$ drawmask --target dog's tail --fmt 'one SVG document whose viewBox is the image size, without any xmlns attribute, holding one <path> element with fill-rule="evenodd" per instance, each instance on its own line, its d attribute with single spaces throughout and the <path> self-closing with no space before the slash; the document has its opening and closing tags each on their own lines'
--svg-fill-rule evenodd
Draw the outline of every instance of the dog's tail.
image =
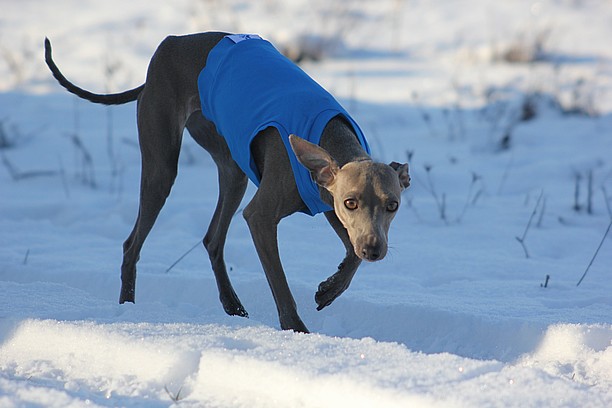
<svg viewBox="0 0 612 408">
<path fill-rule="evenodd" d="M 55 63 L 52 58 L 52 51 L 51 44 L 48 38 L 45 38 L 45 61 L 55 78 L 65 89 L 81 98 L 97 103 L 108 105 L 114 105 L 123 104 L 137 100 L 138 96 L 144 88 L 144 84 L 136 88 L 119 93 L 113 94 L 96 94 L 83 89 L 70 82 L 61 72 Z"/>
</svg>

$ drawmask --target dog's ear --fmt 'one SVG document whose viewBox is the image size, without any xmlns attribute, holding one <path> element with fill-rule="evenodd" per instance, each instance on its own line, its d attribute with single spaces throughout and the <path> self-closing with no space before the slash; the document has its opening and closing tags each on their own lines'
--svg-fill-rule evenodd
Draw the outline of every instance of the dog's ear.
<svg viewBox="0 0 612 408">
<path fill-rule="evenodd" d="M 299 162 L 307 168 L 311 173 L 316 183 L 324 188 L 328 188 L 334 183 L 339 167 L 335 160 L 329 154 L 326 150 L 293 134 L 289 136 L 290 144 Z"/>
<path fill-rule="evenodd" d="M 404 189 L 409 188 L 411 179 L 409 173 L 409 167 L 407 163 L 401 164 L 396 162 L 392 162 L 388 165 L 395 170 L 398 175 L 400 186 Z"/>
</svg>

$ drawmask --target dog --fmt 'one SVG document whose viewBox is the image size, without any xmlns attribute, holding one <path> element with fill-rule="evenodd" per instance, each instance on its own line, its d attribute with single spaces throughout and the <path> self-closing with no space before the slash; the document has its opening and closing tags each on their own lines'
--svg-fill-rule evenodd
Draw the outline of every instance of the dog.
<svg viewBox="0 0 612 408">
<path fill-rule="evenodd" d="M 227 315 L 249 316 L 232 287 L 224 260 L 224 247 L 229 225 L 245 193 L 249 178 L 259 187 L 243 213 L 276 304 L 281 329 L 307 333 L 308 329 L 300 318 L 280 261 L 277 239 L 277 226 L 281 219 L 298 211 L 312 215 L 322 212 L 345 246 L 346 254 L 335 273 L 319 285 L 315 298 L 318 311 L 329 305 L 347 289 L 362 261 L 379 261 L 386 256 L 389 227 L 400 205 L 402 191 L 410 186 L 408 163 L 377 163 L 370 158 L 367 142 L 357 124 L 336 100 L 298 67 L 282 55 L 267 41 L 256 35 L 240 35 L 218 32 L 208 32 L 181 36 L 169 36 L 159 45 L 150 62 L 145 83 L 128 91 L 112 94 L 95 94 L 76 86 L 63 75 L 53 60 L 50 40 L 45 39 L 45 60 L 54 77 L 68 91 L 91 102 L 112 105 L 137 101 L 137 122 L 142 165 L 138 216 L 132 231 L 123 245 L 120 303 L 135 301 L 136 266 L 142 246 L 169 194 L 176 176 L 183 131 L 187 129 L 196 142 L 208 151 L 218 168 L 219 196 L 215 211 L 203 241 L 216 279 L 221 303 Z"/>
</svg>

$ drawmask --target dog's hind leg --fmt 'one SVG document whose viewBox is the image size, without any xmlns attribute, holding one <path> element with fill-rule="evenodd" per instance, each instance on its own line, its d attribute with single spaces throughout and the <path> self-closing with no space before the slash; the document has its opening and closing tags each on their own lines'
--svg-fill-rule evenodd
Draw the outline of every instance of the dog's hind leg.
<svg viewBox="0 0 612 408">
<path fill-rule="evenodd" d="M 122 283 L 119 303 L 135 302 L 136 263 L 139 259 L 141 249 L 147 236 L 151 230 L 169 194 L 176 177 L 182 134 L 185 124 L 168 98 L 159 94 L 164 90 L 152 90 L 146 87 L 140 97 L 138 105 L 138 129 L 142 160 L 139 210 L 137 220 L 130 235 L 123 245 L 123 260 L 121 270 L 121 277 Z"/>
<path fill-rule="evenodd" d="M 325 307 L 329 305 L 349 287 L 351 281 L 361 263 L 361 259 L 356 255 L 352 244 L 349 238 L 347 231 L 333 211 L 329 211 L 324 213 L 330 224 L 342 241 L 346 249 L 346 255 L 344 259 L 340 264 L 336 273 L 320 284 L 315 295 L 315 300 L 317 304 L 317 310 L 321 310 Z"/>
<path fill-rule="evenodd" d="M 248 317 L 248 313 L 242 305 L 231 284 L 224 259 L 224 248 L 229 227 L 232 219 L 246 191 L 248 179 L 245 174 L 233 160 L 224 138 L 217 133 L 214 125 L 203 117 L 199 110 L 191 115 L 187 122 L 187 128 L 195 141 L 210 153 L 218 168 L 219 195 L 216 208 L 207 232 L 204 238 L 203 243 L 208 253 L 218 286 L 220 300 L 227 314 Z"/>
</svg>

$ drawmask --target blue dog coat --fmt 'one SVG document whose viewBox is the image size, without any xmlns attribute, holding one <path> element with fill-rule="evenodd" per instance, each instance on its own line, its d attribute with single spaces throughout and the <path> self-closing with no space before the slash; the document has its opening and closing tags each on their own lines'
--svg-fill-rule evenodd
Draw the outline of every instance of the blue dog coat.
<svg viewBox="0 0 612 408">
<path fill-rule="evenodd" d="M 360 143 L 369 154 L 369 147 L 361 130 L 356 123 L 333 97 L 297 66 L 277 51 L 272 44 L 255 35 L 230 35 L 223 38 L 209 53 L 205 67 L 198 76 L 198 84 L 202 114 L 216 125 L 218 132 L 225 138 L 234 160 L 250 179 L 258 186 L 261 179 L 251 154 L 250 144 L 259 132 L 271 126 L 278 130 L 286 148 L 299 192 L 311 215 L 332 209 L 320 199 L 319 188 L 312 179 L 309 170 L 299 163 L 289 143 L 289 134 L 295 134 L 318 145 L 324 128 L 333 117 L 341 115 L 351 124 Z"/>
</svg>

